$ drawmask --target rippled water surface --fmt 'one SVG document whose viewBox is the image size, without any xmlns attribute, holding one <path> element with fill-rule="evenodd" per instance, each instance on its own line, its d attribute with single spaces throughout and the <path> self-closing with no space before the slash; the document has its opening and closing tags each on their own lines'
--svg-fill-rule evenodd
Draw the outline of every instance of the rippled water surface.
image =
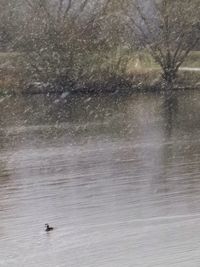
<svg viewBox="0 0 200 267">
<path fill-rule="evenodd" d="M 162 97 L 150 94 L 128 96 L 77 97 L 69 98 L 40 96 L 0 98 L 0 266 L 5 267 L 132 267 L 195 267 L 200 266 L 200 125 L 200 93 L 194 92 L 178 93 L 169 104 Z M 56 228 L 53 232 L 46 233 L 43 226 L 47 222 Z"/>
</svg>

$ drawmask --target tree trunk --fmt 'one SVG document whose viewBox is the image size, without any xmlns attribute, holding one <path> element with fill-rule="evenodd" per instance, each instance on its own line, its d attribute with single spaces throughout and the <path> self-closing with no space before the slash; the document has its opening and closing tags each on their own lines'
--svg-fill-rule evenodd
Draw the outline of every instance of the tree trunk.
<svg viewBox="0 0 200 267">
<path fill-rule="evenodd" d="M 177 76 L 177 71 L 173 68 L 169 68 L 167 69 L 163 69 L 163 74 L 162 76 L 165 82 L 165 91 L 172 91 L 174 88 L 174 83 Z"/>
</svg>

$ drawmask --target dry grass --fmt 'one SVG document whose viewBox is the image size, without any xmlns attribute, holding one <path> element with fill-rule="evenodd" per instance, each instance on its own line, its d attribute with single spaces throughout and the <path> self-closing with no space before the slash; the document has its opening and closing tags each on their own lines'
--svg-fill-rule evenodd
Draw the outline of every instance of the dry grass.
<svg viewBox="0 0 200 267">
<path fill-rule="evenodd" d="M 190 87 L 193 86 L 197 88 L 200 88 L 200 70 L 199 72 L 187 71 L 179 71 L 177 80 L 177 84 L 181 86 L 182 87 L 188 87 L 186 86 Z"/>
</svg>

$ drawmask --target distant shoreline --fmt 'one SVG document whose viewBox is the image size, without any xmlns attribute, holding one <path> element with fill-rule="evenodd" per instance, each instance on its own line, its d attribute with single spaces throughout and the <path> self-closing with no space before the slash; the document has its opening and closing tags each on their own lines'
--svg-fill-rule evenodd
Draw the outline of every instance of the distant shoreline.
<svg viewBox="0 0 200 267">
<path fill-rule="evenodd" d="M 103 90 L 87 89 L 82 89 L 67 91 L 69 90 L 61 90 L 63 91 L 55 90 L 50 90 L 52 91 L 44 90 L 37 90 L 31 91 L 28 90 L 22 91 L 18 93 L 16 91 L 2 92 L 0 93 L 0 97 L 9 96 L 24 96 L 45 95 L 59 95 L 63 98 L 69 97 L 72 96 L 93 95 L 129 95 L 137 93 L 163 93 L 167 91 L 163 88 L 154 87 L 132 88 L 134 87 L 130 88 L 125 88 L 121 89 L 119 88 L 110 90 L 101 89 Z M 185 87 L 174 87 L 173 92 L 179 91 L 200 90 L 200 86 L 187 86 Z"/>
</svg>

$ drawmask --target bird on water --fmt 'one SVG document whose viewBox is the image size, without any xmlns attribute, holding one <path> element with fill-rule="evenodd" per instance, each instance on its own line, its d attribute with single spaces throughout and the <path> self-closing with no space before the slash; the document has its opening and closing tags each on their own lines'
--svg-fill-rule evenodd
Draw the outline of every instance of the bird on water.
<svg viewBox="0 0 200 267">
<path fill-rule="evenodd" d="M 49 226 L 49 224 L 45 224 L 46 229 L 44 230 L 47 232 L 51 231 L 55 228 Z"/>
</svg>

